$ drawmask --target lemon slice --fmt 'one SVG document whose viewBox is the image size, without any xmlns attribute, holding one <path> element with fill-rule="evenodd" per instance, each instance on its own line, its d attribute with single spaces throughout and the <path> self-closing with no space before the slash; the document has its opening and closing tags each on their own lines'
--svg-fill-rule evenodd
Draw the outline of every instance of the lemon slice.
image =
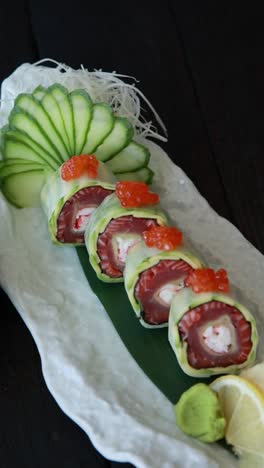
<svg viewBox="0 0 264 468">
<path fill-rule="evenodd" d="M 248 452 L 259 457 L 264 457 L 264 396 L 257 387 L 241 377 L 231 375 L 221 377 L 216 380 L 209 386 L 218 394 L 223 412 L 227 422 L 227 430 L 225 436 L 228 443 L 234 446 L 235 451 L 242 454 Z"/>
<path fill-rule="evenodd" d="M 243 370 L 239 376 L 247 380 L 257 386 L 260 391 L 264 393 L 264 361 L 263 363 L 257 364 L 254 366 L 248 369 Z M 264 462 L 263 465 L 264 467 Z"/>
<path fill-rule="evenodd" d="M 263 468 L 264 466 L 264 456 L 257 455 L 247 452 L 246 452 L 242 454 L 239 460 L 239 468 Z"/>
</svg>

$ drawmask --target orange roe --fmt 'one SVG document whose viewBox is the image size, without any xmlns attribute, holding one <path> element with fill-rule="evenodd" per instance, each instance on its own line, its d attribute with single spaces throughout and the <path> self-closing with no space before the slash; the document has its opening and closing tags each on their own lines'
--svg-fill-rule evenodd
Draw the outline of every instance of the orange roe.
<svg viewBox="0 0 264 468">
<path fill-rule="evenodd" d="M 186 279 L 185 281 L 185 285 L 192 288 L 195 293 L 208 292 L 221 292 L 225 293 L 229 292 L 229 282 L 226 270 L 220 269 L 216 272 L 210 268 L 199 268 L 192 271 Z"/>
<path fill-rule="evenodd" d="M 156 205 L 159 201 L 159 195 L 155 193 L 149 191 L 149 187 L 145 183 L 141 182 L 131 181 L 121 181 L 116 184 L 116 188 L 115 192 L 122 206 L 126 208 L 134 208 L 147 205 Z"/>
<path fill-rule="evenodd" d="M 182 245 L 183 236 L 182 232 L 175 227 L 159 226 L 151 226 L 150 229 L 143 232 L 143 237 L 145 244 L 149 247 L 155 247 L 160 250 L 168 251 L 173 250 L 178 246 Z"/>
<path fill-rule="evenodd" d="M 77 155 L 73 156 L 64 163 L 61 168 L 61 176 L 63 180 L 68 181 L 78 178 L 85 175 L 93 179 L 97 178 L 98 161 L 94 155 L 89 155 L 83 154 L 81 155 Z"/>
</svg>

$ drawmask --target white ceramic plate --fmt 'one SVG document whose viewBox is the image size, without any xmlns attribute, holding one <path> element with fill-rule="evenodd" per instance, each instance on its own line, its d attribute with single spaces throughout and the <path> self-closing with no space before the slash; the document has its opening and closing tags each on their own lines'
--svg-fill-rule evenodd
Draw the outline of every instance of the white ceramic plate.
<svg viewBox="0 0 264 468">
<path fill-rule="evenodd" d="M 97 449 L 106 457 L 113 460 L 130 462 L 139 467 L 183 467 L 236 467 L 238 462 L 231 454 L 216 444 L 203 444 L 182 434 L 175 425 L 173 406 L 142 372 L 124 347 L 101 304 L 91 290 L 80 266 L 75 250 L 68 247 L 61 248 L 52 245 L 49 238 L 46 220 L 40 208 L 16 210 L 1 195 L 0 202 L 1 228 L 0 233 L 0 276 L 1 284 L 8 294 L 34 337 L 41 357 L 44 378 L 52 394 L 63 411 L 75 421 L 88 435 Z M 263 288 L 264 268 L 264 258 L 239 232 L 235 227 L 215 213 L 180 168 L 173 164 L 158 145 L 148 142 L 152 155 L 152 167 L 159 173 L 156 188 L 161 195 L 162 204 L 181 229 L 186 232 L 198 251 L 212 264 L 227 267 L 232 281 L 243 293 L 243 297 L 252 304 L 260 332 L 263 333 L 264 292 Z M 0 117 L 0 124 L 4 125 L 12 103 L 8 100 L 20 92 L 32 91 L 38 84 L 48 85 L 60 79 L 60 74 L 54 69 L 54 75 L 43 66 L 33 76 L 25 63 L 15 71 L 2 85 L 2 107 Z M 259 357 L 264 357 L 264 345 L 260 339 Z"/>
</svg>

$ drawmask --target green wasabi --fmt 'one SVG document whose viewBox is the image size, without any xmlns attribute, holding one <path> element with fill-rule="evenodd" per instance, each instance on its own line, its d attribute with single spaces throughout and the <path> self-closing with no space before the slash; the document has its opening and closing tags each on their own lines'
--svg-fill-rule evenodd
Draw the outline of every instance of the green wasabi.
<svg viewBox="0 0 264 468">
<path fill-rule="evenodd" d="M 205 384 L 200 383 L 193 386 L 185 392 L 184 392 L 175 406 L 176 423 L 183 432 L 202 441 L 211 443 L 224 438 L 225 432 L 226 422 L 221 409 L 217 394 Z"/>
</svg>

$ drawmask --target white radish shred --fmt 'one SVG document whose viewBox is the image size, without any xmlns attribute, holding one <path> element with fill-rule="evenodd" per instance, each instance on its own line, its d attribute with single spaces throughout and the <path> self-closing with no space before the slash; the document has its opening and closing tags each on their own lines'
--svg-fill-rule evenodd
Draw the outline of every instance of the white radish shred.
<svg viewBox="0 0 264 468">
<path fill-rule="evenodd" d="M 104 102 L 110 105 L 116 115 L 128 118 L 133 126 L 136 134 L 145 138 L 150 137 L 163 141 L 167 141 L 167 130 L 164 123 L 150 102 L 136 86 L 137 81 L 134 77 L 113 72 L 107 72 L 100 70 L 89 71 L 81 65 L 80 69 L 76 70 L 67 65 L 48 58 L 45 58 L 33 64 L 28 64 L 24 71 L 32 77 L 35 76 L 34 83 L 38 82 L 43 86 L 47 87 L 57 82 L 63 85 L 70 91 L 78 88 L 85 89 L 89 94 L 94 102 Z M 142 114 L 143 109 L 141 103 L 140 98 L 145 102 L 152 113 L 156 121 L 162 130 L 164 135 L 160 134 L 151 121 L 147 121 Z M 21 85 L 19 90 L 19 82 L 17 85 L 18 94 L 22 92 L 32 92 L 32 80 L 25 81 Z M 56 65 L 54 68 L 43 66 L 46 62 L 50 62 Z M 132 80 L 132 83 L 127 83 L 122 79 Z M 17 98 L 14 95 L 13 99 Z"/>
</svg>

